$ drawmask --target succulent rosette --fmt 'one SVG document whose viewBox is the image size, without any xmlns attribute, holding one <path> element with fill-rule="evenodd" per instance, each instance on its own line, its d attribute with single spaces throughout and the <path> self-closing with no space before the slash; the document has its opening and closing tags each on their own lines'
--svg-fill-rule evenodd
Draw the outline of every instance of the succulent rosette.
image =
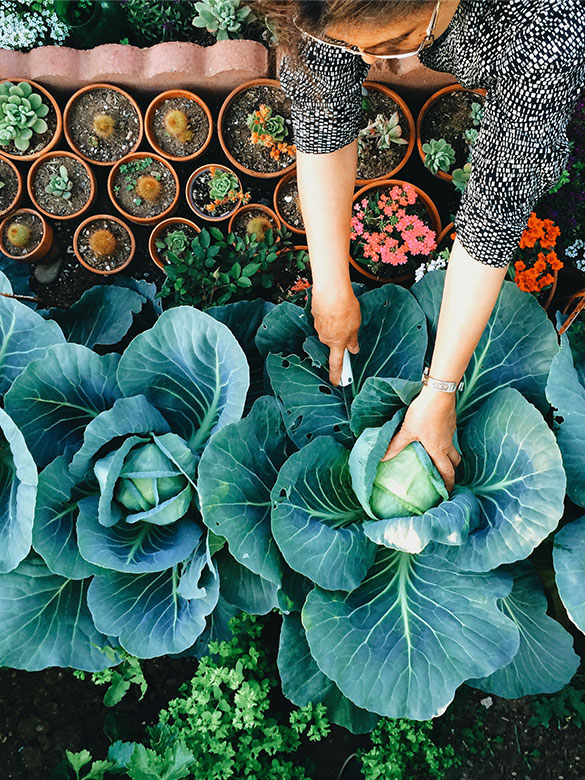
<svg viewBox="0 0 585 780">
<path fill-rule="evenodd" d="M 43 103 L 41 95 L 33 91 L 32 87 L 27 81 L 16 84 L 5 80 L 0 86 L 0 145 L 6 145 L 12 141 L 19 151 L 26 151 L 29 146 L 33 133 L 43 134 L 49 129 L 44 117 L 50 112 L 48 106 Z"/>
</svg>

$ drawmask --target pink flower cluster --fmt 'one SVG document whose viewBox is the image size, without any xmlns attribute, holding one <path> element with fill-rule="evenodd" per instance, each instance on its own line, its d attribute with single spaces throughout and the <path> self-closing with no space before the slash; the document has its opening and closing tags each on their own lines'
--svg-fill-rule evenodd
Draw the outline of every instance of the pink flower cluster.
<svg viewBox="0 0 585 780">
<path fill-rule="evenodd" d="M 429 255 L 436 247 L 436 233 L 425 224 L 421 218 L 407 208 L 417 203 L 417 191 L 410 185 L 406 183 L 402 186 L 396 185 L 391 188 L 388 194 L 375 192 L 355 204 L 351 222 L 351 240 L 359 241 L 361 254 L 372 262 L 399 265 L 406 263 L 411 255 Z"/>
</svg>

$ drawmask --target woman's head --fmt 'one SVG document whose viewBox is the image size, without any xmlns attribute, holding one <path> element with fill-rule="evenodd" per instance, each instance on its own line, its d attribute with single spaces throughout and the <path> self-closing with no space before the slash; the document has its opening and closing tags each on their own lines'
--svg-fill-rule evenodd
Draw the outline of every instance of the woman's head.
<svg viewBox="0 0 585 780">
<path fill-rule="evenodd" d="M 275 0 L 255 0 L 254 6 L 271 21 L 280 42 L 289 54 L 295 55 L 301 34 L 299 28 L 322 40 L 331 39 L 344 42 L 372 52 L 373 56 L 366 61 L 374 60 L 376 54 L 409 52 L 416 50 L 424 38 L 427 27 L 437 4 L 436 0 Z M 459 0 L 443 0 L 442 5 L 449 7 L 446 14 L 450 18 Z"/>
</svg>

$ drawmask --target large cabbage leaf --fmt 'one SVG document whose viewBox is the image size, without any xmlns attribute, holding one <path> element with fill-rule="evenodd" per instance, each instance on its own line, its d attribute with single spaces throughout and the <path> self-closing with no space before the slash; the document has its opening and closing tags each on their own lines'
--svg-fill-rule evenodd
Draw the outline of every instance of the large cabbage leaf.
<svg viewBox="0 0 585 780">
<path fill-rule="evenodd" d="M 517 625 L 498 609 L 497 601 L 509 594 L 512 584 L 510 576 L 492 572 L 480 574 L 462 572 L 439 556 L 424 553 L 415 556 L 379 546 L 375 562 L 360 585 L 350 593 L 325 590 L 316 585 L 309 594 L 300 614 L 311 652 L 322 672 L 337 684 L 342 693 L 359 707 L 393 718 L 400 717 L 422 720 L 440 715 L 452 700 L 458 686 L 468 678 L 486 676 L 510 662 L 520 646 Z"/>
<path fill-rule="evenodd" d="M 585 515 L 569 523 L 554 536 L 553 560 L 559 594 L 570 618 L 581 631 L 585 634 Z"/>
</svg>

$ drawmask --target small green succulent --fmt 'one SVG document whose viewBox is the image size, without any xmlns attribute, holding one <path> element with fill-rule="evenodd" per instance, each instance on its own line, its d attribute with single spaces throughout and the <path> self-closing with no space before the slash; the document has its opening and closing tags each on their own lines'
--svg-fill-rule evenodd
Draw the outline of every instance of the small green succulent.
<svg viewBox="0 0 585 780">
<path fill-rule="evenodd" d="M 288 134 L 288 129 L 286 126 L 284 117 L 278 114 L 273 114 L 270 106 L 262 104 L 259 109 L 247 115 L 246 123 L 250 130 L 259 134 L 267 134 L 276 142 L 283 141 Z"/>
<path fill-rule="evenodd" d="M 163 241 L 157 241 L 156 244 L 157 248 L 167 250 L 172 252 L 175 254 L 179 254 L 185 251 L 188 247 L 190 243 L 190 239 L 183 229 L 177 229 L 167 234 Z"/>
<path fill-rule="evenodd" d="M 41 134 L 47 132 L 48 126 L 43 117 L 47 116 L 49 109 L 47 105 L 43 103 L 41 95 L 33 91 L 31 85 L 27 82 L 14 83 L 5 80 L 0 86 L 0 145 L 4 146 L 13 141 L 16 149 L 23 152 L 28 149 L 33 133 Z"/>
<path fill-rule="evenodd" d="M 471 116 L 474 126 L 480 126 L 483 116 L 484 109 L 482 103 L 475 102 L 471 104 Z"/>
<path fill-rule="evenodd" d="M 206 0 L 195 3 L 195 8 L 198 14 L 192 21 L 193 25 L 199 28 L 206 28 L 208 32 L 214 34 L 218 41 L 225 40 L 229 38 L 241 38 L 240 29 L 243 22 L 249 23 L 257 19 L 249 6 L 240 6 L 240 0 Z"/>
<path fill-rule="evenodd" d="M 454 169 L 452 174 L 453 178 L 452 180 L 454 185 L 460 192 L 464 191 L 467 185 L 471 172 L 471 164 L 468 162 L 461 168 Z"/>
<path fill-rule="evenodd" d="M 231 190 L 237 192 L 241 189 L 237 178 L 232 172 L 216 169 L 213 173 L 209 185 L 210 196 L 212 200 L 218 199 L 221 200 L 227 196 Z"/>
<path fill-rule="evenodd" d="M 1 180 L 0 181 L 0 189 L 1 189 L 5 186 L 5 182 Z"/>
<path fill-rule="evenodd" d="M 67 169 L 64 165 L 60 165 L 58 174 L 51 176 L 49 183 L 45 188 L 45 192 L 49 194 L 53 194 L 65 200 L 70 199 L 73 186 L 73 182 L 69 178 Z"/>
<path fill-rule="evenodd" d="M 365 151 L 368 140 L 376 139 L 378 148 L 382 150 L 391 148 L 391 144 L 405 145 L 409 142 L 402 137 L 402 129 L 399 123 L 399 115 L 397 111 L 389 118 L 382 114 L 378 114 L 375 119 L 370 121 L 367 126 L 360 130 L 358 136 L 358 147 L 360 152 Z"/>
<path fill-rule="evenodd" d="M 424 164 L 434 175 L 440 170 L 448 173 L 455 160 L 455 152 L 453 148 L 444 138 L 440 139 L 432 139 L 427 143 L 423 144 L 422 148 L 425 155 Z"/>
</svg>

